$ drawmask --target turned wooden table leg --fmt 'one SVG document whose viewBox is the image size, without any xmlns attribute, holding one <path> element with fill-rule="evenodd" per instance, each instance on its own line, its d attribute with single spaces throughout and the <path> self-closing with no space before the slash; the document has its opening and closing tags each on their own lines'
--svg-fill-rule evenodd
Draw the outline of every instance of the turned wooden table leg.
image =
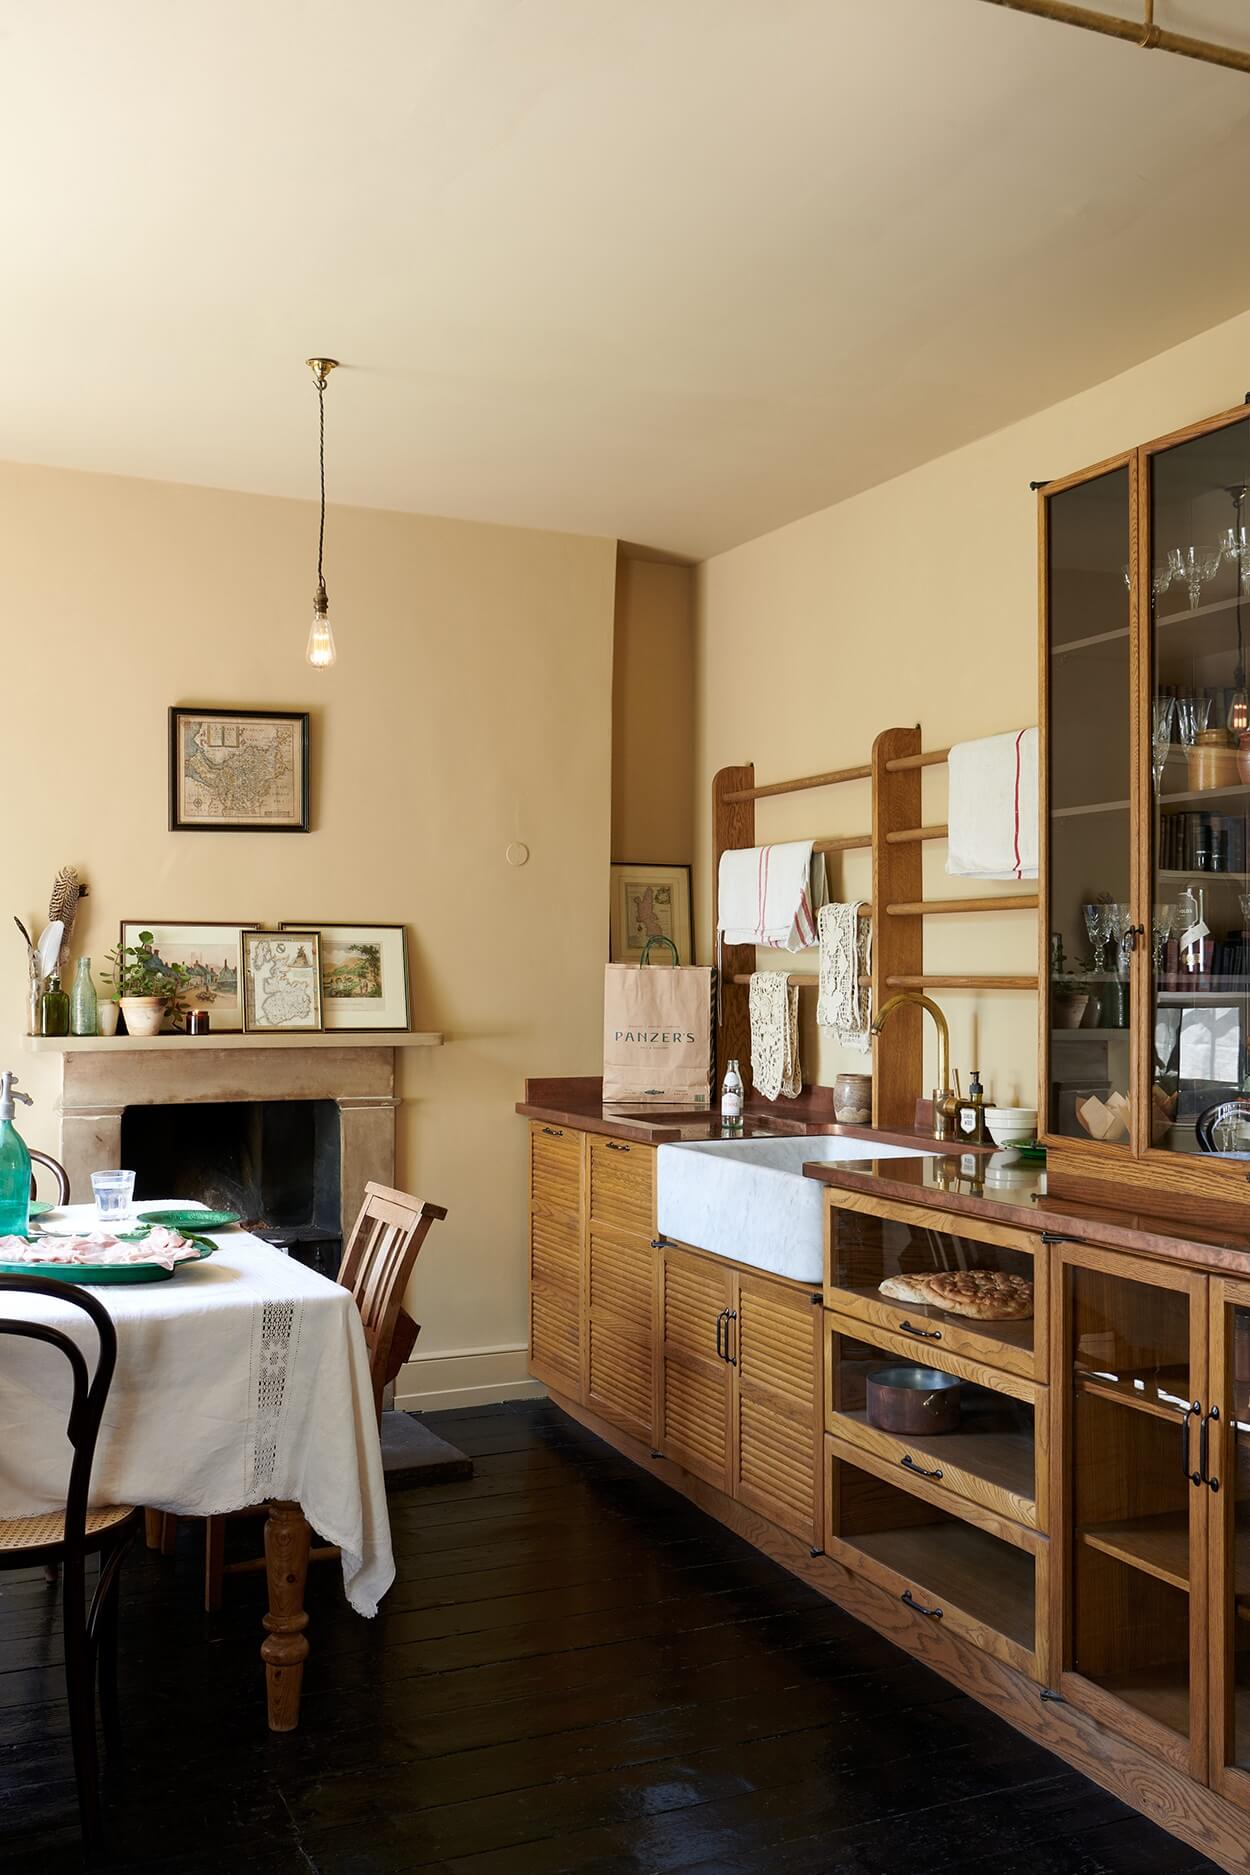
<svg viewBox="0 0 1250 1875">
<path fill-rule="evenodd" d="M 298 1724 L 303 1665 L 310 1648 L 304 1633 L 309 1618 L 303 1606 L 311 1531 L 297 1503 L 283 1501 L 270 1502 L 265 1528 L 265 1554 L 270 1608 L 263 1621 L 268 1634 L 260 1652 L 266 1666 L 269 1729 L 280 1732 L 294 1730 Z"/>
</svg>

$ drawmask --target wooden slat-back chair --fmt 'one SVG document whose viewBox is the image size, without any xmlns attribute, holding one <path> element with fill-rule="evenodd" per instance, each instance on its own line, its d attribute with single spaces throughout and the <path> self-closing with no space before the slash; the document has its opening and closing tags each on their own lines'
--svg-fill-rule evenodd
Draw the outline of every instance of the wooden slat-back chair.
<svg viewBox="0 0 1250 1875">
<path fill-rule="evenodd" d="M 447 1217 L 446 1208 L 370 1181 L 342 1260 L 337 1281 L 352 1293 L 360 1313 L 368 1352 L 375 1409 L 380 1429 L 385 1387 L 395 1378 L 414 1348 L 420 1328 L 403 1309 L 403 1298 L 418 1257 L 432 1224 Z M 205 1553 L 205 1608 L 214 1613 L 221 1607 L 224 1575 L 264 1568 L 263 1559 L 250 1559 L 227 1565 L 224 1560 L 224 1517 L 207 1519 Z M 314 1560 L 336 1555 L 338 1550 L 330 1546 L 312 1551 Z M 265 1506 L 255 1506 L 249 1514 L 263 1514 Z"/>
</svg>

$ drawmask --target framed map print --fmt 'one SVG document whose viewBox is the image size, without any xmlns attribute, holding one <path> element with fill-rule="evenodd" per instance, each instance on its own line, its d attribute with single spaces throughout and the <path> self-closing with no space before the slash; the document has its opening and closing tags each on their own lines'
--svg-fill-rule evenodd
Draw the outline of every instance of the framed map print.
<svg viewBox="0 0 1250 1875">
<path fill-rule="evenodd" d="M 258 711 L 174 706 L 169 711 L 169 830 L 305 832 L 309 830 L 308 748 L 310 719 L 307 712 Z"/>
<path fill-rule="evenodd" d="M 120 925 L 119 947 L 138 946 L 141 932 L 151 933 L 150 952 L 159 964 L 184 966 L 188 973 L 187 988 L 182 1000 L 185 1010 L 208 1013 L 211 1032 L 237 1032 L 243 1028 L 240 982 L 242 930 L 253 927 L 236 922 L 145 920 L 125 920 Z"/>
<path fill-rule="evenodd" d="M 312 930 L 282 931 L 244 930 L 241 934 L 244 1029 L 250 1032 L 321 1031 L 322 1021 L 319 936 Z"/>
<path fill-rule="evenodd" d="M 648 937 L 663 937 L 675 944 L 682 965 L 694 963 L 691 903 L 691 870 L 689 866 L 639 863 L 611 865 L 612 892 L 610 928 L 610 959 L 614 962 L 639 962 Z M 668 952 L 659 949 L 651 954 L 658 962 L 672 961 Z"/>
<path fill-rule="evenodd" d="M 326 1030 L 407 1030 L 410 1025 L 405 925 L 329 924 L 312 920 L 300 920 L 282 927 L 316 931 L 320 937 L 323 1022 Z"/>
</svg>

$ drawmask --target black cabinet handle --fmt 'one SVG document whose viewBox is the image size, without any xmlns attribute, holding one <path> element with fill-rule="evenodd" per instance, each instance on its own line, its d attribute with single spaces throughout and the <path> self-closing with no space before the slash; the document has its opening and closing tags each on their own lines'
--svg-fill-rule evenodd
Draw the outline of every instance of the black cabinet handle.
<svg viewBox="0 0 1250 1875">
<path fill-rule="evenodd" d="M 607 1140 L 607 1149 L 619 1152 L 629 1153 L 631 1149 L 629 1145 L 612 1139 Z"/>
<path fill-rule="evenodd" d="M 927 1607 L 920 1603 L 914 1598 L 909 1590 L 904 1590 L 900 1598 L 903 1603 L 922 1615 L 935 1620 L 942 1620 L 944 1611 L 938 1607 Z"/>
<path fill-rule="evenodd" d="M 543 1126 L 542 1130 L 544 1134 L 551 1137 L 560 1138 L 564 1137 L 563 1130 L 547 1126 Z"/>
<path fill-rule="evenodd" d="M 716 1352 L 718 1357 L 725 1361 L 728 1360 L 727 1344 L 728 1338 L 728 1319 L 730 1311 L 727 1307 L 718 1314 L 716 1325 Z"/>
<path fill-rule="evenodd" d="M 942 1332 L 938 1330 L 929 1330 L 915 1326 L 909 1321 L 903 1318 L 898 1325 L 901 1330 L 906 1331 L 919 1337 L 937 1341 L 942 1339 Z"/>
<path fill-rule="evenodd" d="M 942 1479 L 944 1475 L 942 1468 L 925 1469 L 916 1464 L 909 1455 L 904 1455 L 899 1462 L 902 1467 L 922 1477 L 936 1481 Z"/>
<path fill-rule="evenodd" d="M 1220 1480 L 1209 1475 L 1209 1429 L 1211 1422 L 1220 1420 L 1220 1411 L 1218 1406 L 1213 1406 L 1204 1417 L 1202 1421 L 1200 1436 L 1199 1481 L 1206 1484 L 1214 1493 L 1220 1491 Z"/>
<path fill-rule="evenodd" d="M 1076 1242 L 1080 1240 L 1069 1235 L 1054 1232 L 1044 1231 L 1041 1234 L 1041 1241 L 1045 1244 L 1051 1245 Z"/>
<path fill-rule="evenodd" d="M 727 1312 L 726 1333 L 726 1358 L 729 1364 L 734 1366 L 738 1365 L 736 1353 L 729 1352 L 731 1344 L 731 1325 L 738 1321 L 738 1312 L 730 1308 Z"/>
<path fill-rule="evenodd" d="M 1201 1402 L 1196 1400 L 1182 1413 L 1181 1428 L 1182 1471 L 1185 1477 L 1192 1485 L 1199 1486 L 1202 1482 L 1201 1472 L 1190 1470 L 1190 1422 L 1193 1417 L 1201 1414 Z"/>
</svg>

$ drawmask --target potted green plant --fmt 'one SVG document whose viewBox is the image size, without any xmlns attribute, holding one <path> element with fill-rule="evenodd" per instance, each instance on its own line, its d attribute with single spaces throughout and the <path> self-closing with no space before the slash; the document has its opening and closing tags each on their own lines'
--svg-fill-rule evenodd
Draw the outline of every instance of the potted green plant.
<svg viewBox="0 0 1250 1875">
<path fill-rule="evenodd" d="M 133 1038 L 158 1034 L 166 1017 L 171 1017 L 180 1009 L 189 974 L 183 965 L 165 962 L 153 948 L 154 938 L 151 932 L 141 930 L 137 944 L 119 947 L 106 955 L 112 971 L 102 972 L 102 980 L 111 987 L 111 1000 L 125 1015 L 127 1031 Z"/>
</svg>

